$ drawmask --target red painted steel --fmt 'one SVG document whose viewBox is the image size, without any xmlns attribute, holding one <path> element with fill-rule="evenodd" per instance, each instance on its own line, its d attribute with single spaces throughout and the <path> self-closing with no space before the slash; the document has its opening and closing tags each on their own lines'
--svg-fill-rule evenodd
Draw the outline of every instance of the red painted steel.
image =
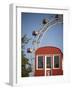
<svg viewBox="0 0 72 90">
<path fill-rule="evenodd" d="M 35 52 L 35 76 L 44 76 L 45 75 L 45 56 L 50 55 L 52 56 L 52 63 L 51 64 L 52 64 L 52 67 L 53 67 L 53 57 L 55 54 L 59 54 L 60 55 L 60 68 L 59 69 L 52 68 L 51 70 L 46 70 L 46 74 L 48 76 L 48 75 L 63 75 L 63 70 L 62 70 L 62 60 L 63 60 L 63 54 L 60 49 L 56 47 L 48 46 L 47 47 L 41 47 L 41 48 L 39 48 L 36 50 L 36 52 Z M 43 56 L 43 64 L 44 64 L 44 68 L 42 70 L 39 70 L 36 68 L 37 60 L 36 56 L 40 55 Z M 52 71 L 51 70 L 52 70 Z"/>
</svg>

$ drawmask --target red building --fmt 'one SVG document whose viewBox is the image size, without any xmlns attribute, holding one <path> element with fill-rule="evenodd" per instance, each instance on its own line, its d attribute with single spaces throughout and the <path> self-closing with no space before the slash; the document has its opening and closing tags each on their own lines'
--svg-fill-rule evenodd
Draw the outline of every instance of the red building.
<svg viewBox="0 0 72 90">
<path fill-rule="evenodd" d="M 37 49 L 35 53 L 35 76 L 45 76 L 58 75 L 63 75 L 62 62 L 63 58 L 63 54 L 59 48 L 49 46 L 47 47 L 42 47 Z"/>
</svg>

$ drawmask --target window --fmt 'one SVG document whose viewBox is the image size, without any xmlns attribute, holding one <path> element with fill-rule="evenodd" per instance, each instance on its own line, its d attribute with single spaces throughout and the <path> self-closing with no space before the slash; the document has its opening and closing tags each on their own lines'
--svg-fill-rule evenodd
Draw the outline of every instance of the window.
<svg viewBox="0 0 72 90">
<path fill-rule="evenodd" d="M 46 68 L 51 68 L 51 57 L 47 57 L 46 60 Z"/>
<path fill-rule="evenodd" d="M 60 66 L 60 65 L 59 62 L 60 64 L 59 57 L 59 56 L 54 56 L 54 68 L 59 68 Z"/>
<path fill-rule="evenodd" d="M 43 56 L 38 56 L 38 68 L 43 68 Z"/>
</svg>

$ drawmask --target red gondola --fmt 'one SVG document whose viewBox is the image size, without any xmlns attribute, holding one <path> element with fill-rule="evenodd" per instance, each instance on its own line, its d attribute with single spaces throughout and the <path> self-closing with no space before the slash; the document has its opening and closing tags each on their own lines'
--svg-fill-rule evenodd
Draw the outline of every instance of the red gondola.
<svg viewBox="0 0 72 90">
<path fill-rule="evenodd" d="M 59 75 L 63 75 L 62 62 L 63 58 L 63 54 L 59 48 L 49 46 L 47 47 L 42 47 L 37 49 L 35 53 L 35 76 L 46 76 Z"/>
</svg>

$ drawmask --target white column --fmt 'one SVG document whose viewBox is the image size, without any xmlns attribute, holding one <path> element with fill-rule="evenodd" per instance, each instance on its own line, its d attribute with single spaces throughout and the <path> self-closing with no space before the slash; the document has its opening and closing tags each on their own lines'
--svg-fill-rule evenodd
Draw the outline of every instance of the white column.
<svg viewBox="0 0 72 90">
<path fill-rule="evenodd" d="M 45 57 L 45 77 L 46 75 L 46 55 Z"/>
</svg>

